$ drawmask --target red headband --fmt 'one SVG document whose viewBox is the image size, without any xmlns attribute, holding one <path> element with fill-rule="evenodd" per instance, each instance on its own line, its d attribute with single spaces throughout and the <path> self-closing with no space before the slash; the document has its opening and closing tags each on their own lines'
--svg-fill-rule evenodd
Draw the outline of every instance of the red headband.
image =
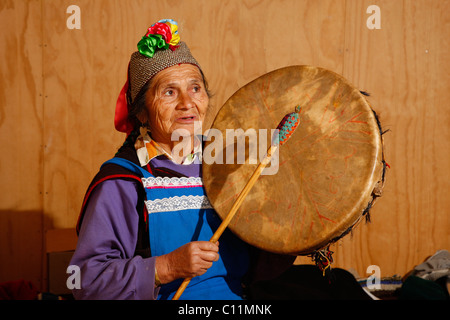
<svg viewBox="0 0 450 320">
<path fill-rule="evenodd" d="M 133 126 L 128 118 L 128 111 L 127 94 L 129 83 L 128 76 L 127 80 L 122 89 L 117 99 L 115 113 L 114 122 L 116 130 L 126 133 L 128 136 L 132 132 Z"/>
</svg>

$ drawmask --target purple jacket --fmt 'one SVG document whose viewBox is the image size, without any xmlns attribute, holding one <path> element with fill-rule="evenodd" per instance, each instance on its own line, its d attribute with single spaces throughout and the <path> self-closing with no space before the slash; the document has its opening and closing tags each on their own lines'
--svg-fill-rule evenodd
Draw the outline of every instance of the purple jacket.
<svg viewBox="0 0 450 320">
<path fill-rule="evenodd" d="M 116 179 L 102 182 L 94 190 L 87 205 L 80 231 L 76 250 L 70 264 L 80 266 L 81 289 L 73 289 L 74 299 L 116 299 L 151 300 L 156 298 L 159 290 L 154 284 L 155 257 L 145 258 L 134 256 L 137 240 L 139 215 L 136 209 L 138 197 L 137 192 L 137 182 Z"/>
<path fill-rule="evenodd" d="M 80 268 L 81 288 L 72 290 L 75 299 L 140 300 L 153 300 L 157 298 L 160 289 L 154 287 L 155 271 L 155 257 L 144 258 L 136 254 L 141 213 L 137 211 L 139 194 L 140 182 L 132 179 L 114 179 L 101 182 L 95 187 L 89 196 L 89 200 L 83 210 L 82 220 L 77 247 L 70 263 Z M 254 256 L 254 265 L 251 272 L 251 281 L 273 278 L 289 267 L 296 257 L 276 255 L 257 250 Z M 185 176 L 201 176 L 201 165 L 178 166 L 173 164 L 170 160 L 163 160 L 156 158 L 152 160 L 152 169 L 156 170 L 176 172 Z"/>
</svg>

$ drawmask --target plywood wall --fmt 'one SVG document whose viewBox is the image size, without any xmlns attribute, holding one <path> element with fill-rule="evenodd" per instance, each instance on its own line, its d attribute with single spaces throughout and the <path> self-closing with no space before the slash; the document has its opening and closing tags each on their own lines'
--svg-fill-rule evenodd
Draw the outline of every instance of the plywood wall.
<svg viewBox="0 0 450 320">
<path fill-rule="evenodd" d="M 370 102 L 379 115 L 384 128 L 391 131 L 385 135 L 385 152 L 390 168 L 383 196 L 371 211 L 372 223 L 361 225 L 334 246 L 336 266 L 355 270 L 365 277 L 368 265 L 379 265 L 382 276 L 402 275 L 439 249 L 450 249 L 449 218 L 449 139 L 450 63 L 448 59 L 450 32 L 450 0 L 292 0 L 277 1 L 261 0 L 165 0 L 77 0 L 0 0 L 0 147 L 0 282 L 20 278 L 30 279 L 41 287 L 45 287 L 45 232 L 54 228 L 70 228 L 75 225 L 85 189 L 101 163 L 112 156 L 124 137 L 113 130 L 113 115 L 116 98 L 125 80 L 127 62 L 139 38 L 150 24 L 162 18 L 173 18 L 179 22 L 181 35 L 203 67 L 214 95 L 212 110 L 206 125 L 210 124 L 219 107 L 239 88 L 260 75 L 284 66 L 304 64 L 327 68 L 344 76 L 360 89 L 371 93 Z M 365 12 L 371 4 L 380 7 L 381 29 L 368 29 L 367 22 L 372 13 Z M 81 29 L 68 29 L 67 21 L 73 13 L 66 11 L 71 4 L 80 7 Z"/>
</svg>

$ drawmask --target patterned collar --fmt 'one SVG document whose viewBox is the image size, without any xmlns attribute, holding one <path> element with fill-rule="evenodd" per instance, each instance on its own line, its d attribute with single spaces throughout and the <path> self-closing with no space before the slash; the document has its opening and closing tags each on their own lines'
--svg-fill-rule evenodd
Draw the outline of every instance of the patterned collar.
<svg viewBox="0 0 450 320">
<path fill-rule="evenodd" d="M 163 155 L 174 162 L 174 159 L 171 154 L 167 153 L 156 141 L 152 140 L 147 130 L 141 129 L 141 134 L 137 139 L 135 145 L 136 152 L 141 166 L 145 166 L 154 158 L 158 156 Z M 202 158 L 202 147 L 201 140 L 196 135 L 194 138 L 194 150 L 187 156 L 183 158 L 181 164 L 186 165 L 192 164 L 193 162 L 197 160 L 201 162 Z"/>
</svg>

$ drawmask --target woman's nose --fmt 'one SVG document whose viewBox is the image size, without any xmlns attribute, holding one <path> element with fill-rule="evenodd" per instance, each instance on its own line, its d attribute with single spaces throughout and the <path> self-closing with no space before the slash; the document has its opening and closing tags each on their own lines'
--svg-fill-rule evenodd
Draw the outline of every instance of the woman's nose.
<svg viewBox="0 0 450 320">
<path fill-rule="evenodd" d="M 190 93 L 185 91 L 180 93 L 177 108 L 182 109 L 189 109 L 193 107 L 195 105 L 193 100 L 190 94 L 188 94 Z"/>
</svg>

